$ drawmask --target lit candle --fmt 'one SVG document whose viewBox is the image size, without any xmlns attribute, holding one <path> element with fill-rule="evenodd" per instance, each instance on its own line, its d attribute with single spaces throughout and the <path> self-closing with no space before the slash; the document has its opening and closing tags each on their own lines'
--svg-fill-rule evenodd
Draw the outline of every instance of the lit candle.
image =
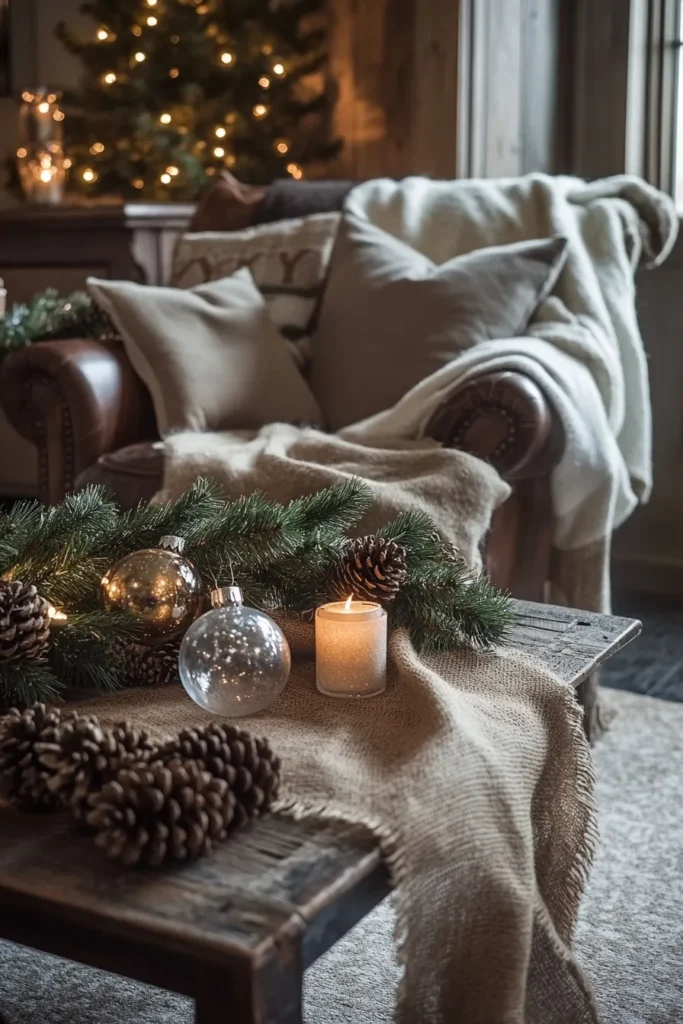
<svg viewBox="0 0 683 1024">
<path fill-rule="evenodd" d="M 353 602 L 350 597 L 346 602 L 327 603 L 317 609 L 315 621 L 316 684 L 319 691 L 329 696 L 340 698 L 373 696 L 383 692 L 386 686 L 387 644 L 387 614 L 379 604 L 363 601 Z"/>
</svg>

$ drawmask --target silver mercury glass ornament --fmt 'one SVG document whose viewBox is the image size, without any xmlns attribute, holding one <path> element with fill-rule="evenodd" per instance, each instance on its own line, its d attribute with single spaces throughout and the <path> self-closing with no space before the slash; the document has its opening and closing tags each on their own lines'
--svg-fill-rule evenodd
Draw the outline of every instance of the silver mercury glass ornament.
<svg viewBox="0 0 683 1024">
<path fill-rule="evenodd" d="M 240 587 L 231 586 L 214 590 L 211 595 L 212 608 L 193 622 L 185 634 L 179 651 L 179 675 L 186 692 L 201 707 L 214 714 L 227 717 L 240 717 L 261 711 L 273 702 L 283 690 L 291 670 L 291 654 L 285 635 L 277 624 L 264 612 L 244 606 Z"/>
</svg>

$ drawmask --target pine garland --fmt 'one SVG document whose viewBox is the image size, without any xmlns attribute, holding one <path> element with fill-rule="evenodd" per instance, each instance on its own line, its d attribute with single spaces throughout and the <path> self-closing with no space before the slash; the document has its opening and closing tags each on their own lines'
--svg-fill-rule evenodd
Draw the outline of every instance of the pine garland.
<svg viewBox="0 0 683 1024">
<path fill-rule="evenodd" d="M 45 599 L 68 616 L 62 627 L 53 629 L 46 655 L 34 661 L 0 664 L 0 705 L 28 705 L 39 700 L 52 701 L 63 687 L 108 691 L 125 685 L 128 667 L 127 650 L 140 634 L 140 626 L 123 614 L 102 611 L 99 599 L 101 578 L 122 555 L 157 544 L 163 534 L 175 534 L 186 538 L 186 553 L 211 588 L 239 581 L 248 605 L 300 614 L 333 597 L 331 574 L 354 528 L 373 502 L 370 491 L 356 479 L 282 505 L 258 493 L 227 502 L 213 481 L 200 479 L 175 501 L 121 512 L 100 487 L 91 487 L 67 497 L 59 506 L 45 507 L 38 502 L 18 502 L 0 514 L 0 580 L 32 583 Z M 513 616 L 508 598 L 470 571 L 436 535 L 433 522 L 420 511 L 402 513 L 377 535 L 400 544 L 406 551 L 406 578 L 388 611 L 391 626 L 407 626 L 417 647 L 422 651 L 444 650 L 465 643 L 484 650 L 503 641 Z"/>
<path fill-rule="evenodd" d="M 75 338 L 92 338 L 98 340 L 116 337 L 117 333 L 113 323 L 88 294 L 82 291 L 77 291 L 67 295 L 60 295 L 57 290 L 50 288 L 38 294 L 28 303 L 14 304 L 4 318 L 0 318 L 0 357 L 5 353 L 26 347 L 34 342 L 43 340 Z"/>
</svg>

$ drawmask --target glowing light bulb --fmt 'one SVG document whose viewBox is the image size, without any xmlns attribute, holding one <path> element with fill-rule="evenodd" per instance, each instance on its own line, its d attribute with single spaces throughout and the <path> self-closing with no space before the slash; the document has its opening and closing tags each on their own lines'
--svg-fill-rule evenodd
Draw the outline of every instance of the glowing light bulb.
<svg viewBox="0 0 683 1024">
<path fill-rule="evenodd" d="M 273 45 L 267 43 L 262 46 L 261 51 L 264 55 L 268 55 L 272 54 L 273 50 Z"/>
<path fill-rule="evenodd" d="M 261 119 L 265 117 L 268 113 L 268 107 L 263 104 L 256 104 L 253 108 L 252 112 L 254 117 L 257 119 Z"/>
<path fill-rule="evenodd" d="M 131 27 L 131 31 L 134 36 L 138 37 L 142 36 L 142 27 L 136 24 Z"/>
<path fill-rule="evenodd" d="M 105 74 L 103 80 L 105 83 L 110 85 L 115 83 L 117 81 L 117 77 L 115 73 L 111 72 Z"/>
<path fill-rule="evenodd" d="M 179 168 L 173 165 L 166 168 L 166 173 L 174 177 L 179 175 Z"/>
<path fill-rule="evenodd" d="M 180 72 L 178 68 L 172 68 L 169 72 L 169 77 L 173 79 L 175 79 L 179 76 Z"/>
<path fill-rule="evenodd" d="M 38 106 L 38 111 L 43 114 L 49 113 L 50 109 L 50 104 L 47 102 L 41 102 Z"/>
<path fill-rule="evenodd" d="M 234 61 L 234 56 L 230 51 L 226 51 L 221 54 L 220 58 L 222 63 L 226 65 L 230 65 Z"/>
<path fill-rule="evenodd" d="M 99 41 L 105 41 L 109 39 L 109 31 L 105 27 L 101 27 L 97 32 L 96 36 Z"/>
<path fill-rule="evenodd" d="M 279 154 L 284 155 L 289 151 L 289 144 L 285 139 L 280 139 L 275 141 L 275 149 Z"/>
<path fill-rule="evenodd" d="M 91 183 L 97 180 L 97 175 L 95 171 L 91 168 L 87 168 L 83 170 L 82 175 L 83 180 L 88 183 Z"/>
<path fill-rule="evenodd" d="M 152 8 L 157 6 L 157 4 L 158 0 L 146 0 L 146 3 L 148 7 Z"/>
<path fill-rule="evenodd" d="M 225 161 L 228 167 L 233 167 L 236 163 L 237 157 L 233 154 L 228 154 Z"/>
<path fill-rule="evenodd" d="M 160 180 L 162 183 L 167 185 L 171 183 L 172 179 L 170 174 L 166 173 L 164 173 L 160 176 Z"/>
<path fill-rule="evenodd" d="M 303 171 L 299 165 L 295 163 L 289 163 L 286 168 L 287 172 L 296 180 L 300 180 L 303 176 Z"/>
<path fill-rule="evenodd" d="M 196 9 L 196 13 L 200 15 L 204 15 L 208 13 L 210 9 L 208 5 L 204 4 L 200 4 Z"/>
<path fill-rule="evenodd" d="M 47 102 L 51 104 L 55 103 L 57 100 L 57 95 L 54 93 L 52 93 L 47 96 Z"/>
<path fill-rule="evenodd" d="M 225 118 L 225 124 L 232 125 L 236 123 L 237 117 L 236 113 L 234 111 L 227 114 Z"/>
<path fill-rule="evenodd" d="M 272 72 L 279 77 L 285 76 L 285 68 L 281 61 L 276 61 L 272 66 Z"/>
<path fill-rule="evenodd" d="M 24 147 L 20 147 L 17 151 L 17 154 L 16 154 L 19 159 L 24 159 L 27 155 L 27 151 Z"/>
<path fill-rule="evenodd" d="M 222 147 L 215 147 L 213 151 L 213 155 L 217 158 L 223 158 L 225 155 L 225 149 Z"/>
<path fill-rule="evenodd" d="M 100 154 L 104 151 L 105 147 L 102 143 L 96 142 L 90 147 L 90 151 L 92 155 Z"/>
<path fill-rule="evenodd" d="M 137 51 L 134 56 L 134 60 L 139 63 L 143 63 L 146 58 L 146 55 L 141 51 Z"/>
<path fill-rule="evenodd" d="M 65 114 L 61 111 L 58 110 L 53 113 L 53 120 L 60 122 L 64 120 L 65 118 Z"/>
<path fill-rule="evenodd" d="M 215 135 L 220 138 L 224 138 L 227 134 L 227 130 L 224 127 L 220 126 L 215 128 Z"/>
<path fill-rule="evenodd" d="M 266 76 L 262 76 L 258 79 L 258 83 L 260 87 L 266 89 L 270 87 L 270 79 Z"/>
<path fill-rule="evenodd" d="M 40 171 L 40 178 L 41 182 L 48 183 L 52 180 L 53 175 L 51 170 L 46 170 Z"/>
<path fill-rule="evenodd" d="M 158 24 L 158 20 L 155 16 L 151 15 L 147 18 L 147 25 L 151 27 L 153 27 L 157 25 Z"/>
<path fill-rule="evenodd" d="M 132 183 L 133 187 L 137 189 L 141 189 L 144 188 L 144 181 L 141 179 L 135 179 Z"/>
<path fill-rule="evenodd" d="M 162 124 L 170 124 L 172 120 L 171 113 L 162 113 L 159 119 Z"/>
<path fill-rule="evenodd" d="M 63 164 L 64 169 L 69 170 L 72 166 L 72 160 L 68 157 L 64 159 Z"/>
<path fill-rule="evenodd" d="M 170 37 L 170 41 L 173 45 L 177 45 L 180 41 L 180 37 L 176 34 L 175 34 Z"/>
</svg>

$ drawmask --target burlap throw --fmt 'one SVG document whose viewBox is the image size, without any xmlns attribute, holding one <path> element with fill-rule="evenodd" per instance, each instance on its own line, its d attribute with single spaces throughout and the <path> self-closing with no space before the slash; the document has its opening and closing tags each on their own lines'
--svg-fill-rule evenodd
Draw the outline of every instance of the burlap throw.
<svg viewBox="0 0 683 1024">
<path fill-rule="evenodd" d="M 395 632 L 390 641 L 390 679 L 386 694 L 364 701 L 342 701 L 323 697 L 315 688 L 311 628 L 299 623 L 286 628 L 295 655 L 292 676 L 278 701 L 263 713 L 240 721 L 242 726 L 267 737 L 283 759 L 283 806 L 293 813 L 331 816 L 369 825 L 379 837 L 396 886 L 398 952 L 405 969 L 397 1017 L 401 1024 L 581 1024 L 598 1020 L 590 991 L 571 953 L 572 934 L 595 836 L 591 759 L 573 690 L 540 664 L 516 650 L 493 654 L 471 653 L 418 657 L 404 632 Z M 125 717 L 161 737 L 212 720 L 177 686 L 129 691 L 80 705 L 109 722 Z"/>
<path fill-rule="evenodd" d="M 326 815 L 367 824 L 379 837 L 397 889 L 398 951 L 406 971 L 397 1010 L 400 1024 L 583 1024 L 597 1019 L 592 997 L 571 952 L 572 933 L 595 837 L 591 759 L 573 690 L 543 666 L 515 650 L 486 655 L 462 651 L 445 656 L 419 657 L 402 631 L 390 638 L 390 679 L 386 693 L 366 701 L 340 701 L 324 697 L 315 690 L 312 626 L 290 622 L 285 625 L 294 653 L 293 673 L 281 697 L 264 713 L 240 721 L 243 726 L 267 737 L 283 758 L 284 772 L 283 806 L 292 813 Z M 494 470 L 468 455 L 423 444 L 371 448 L 313 431 L 275 425 L 250 439 L 233 435 L 178 435 L 167 442 L 166 496 L 175 496 L 200 474 L 216 477 L 230 497 L 259 488 L 282 501 L 352 476 L 365 478 L 377 501 L 359 529 L 372 529 L 406 507 L 423 507 L 431 514 L 443 535 L 474 565 L 493 511 L 509 492 Z M 129 691 L 82 705 L 107 721 L 125 717 L 160 736 L 210 720 L 178 687 Z"/>
</svg>

